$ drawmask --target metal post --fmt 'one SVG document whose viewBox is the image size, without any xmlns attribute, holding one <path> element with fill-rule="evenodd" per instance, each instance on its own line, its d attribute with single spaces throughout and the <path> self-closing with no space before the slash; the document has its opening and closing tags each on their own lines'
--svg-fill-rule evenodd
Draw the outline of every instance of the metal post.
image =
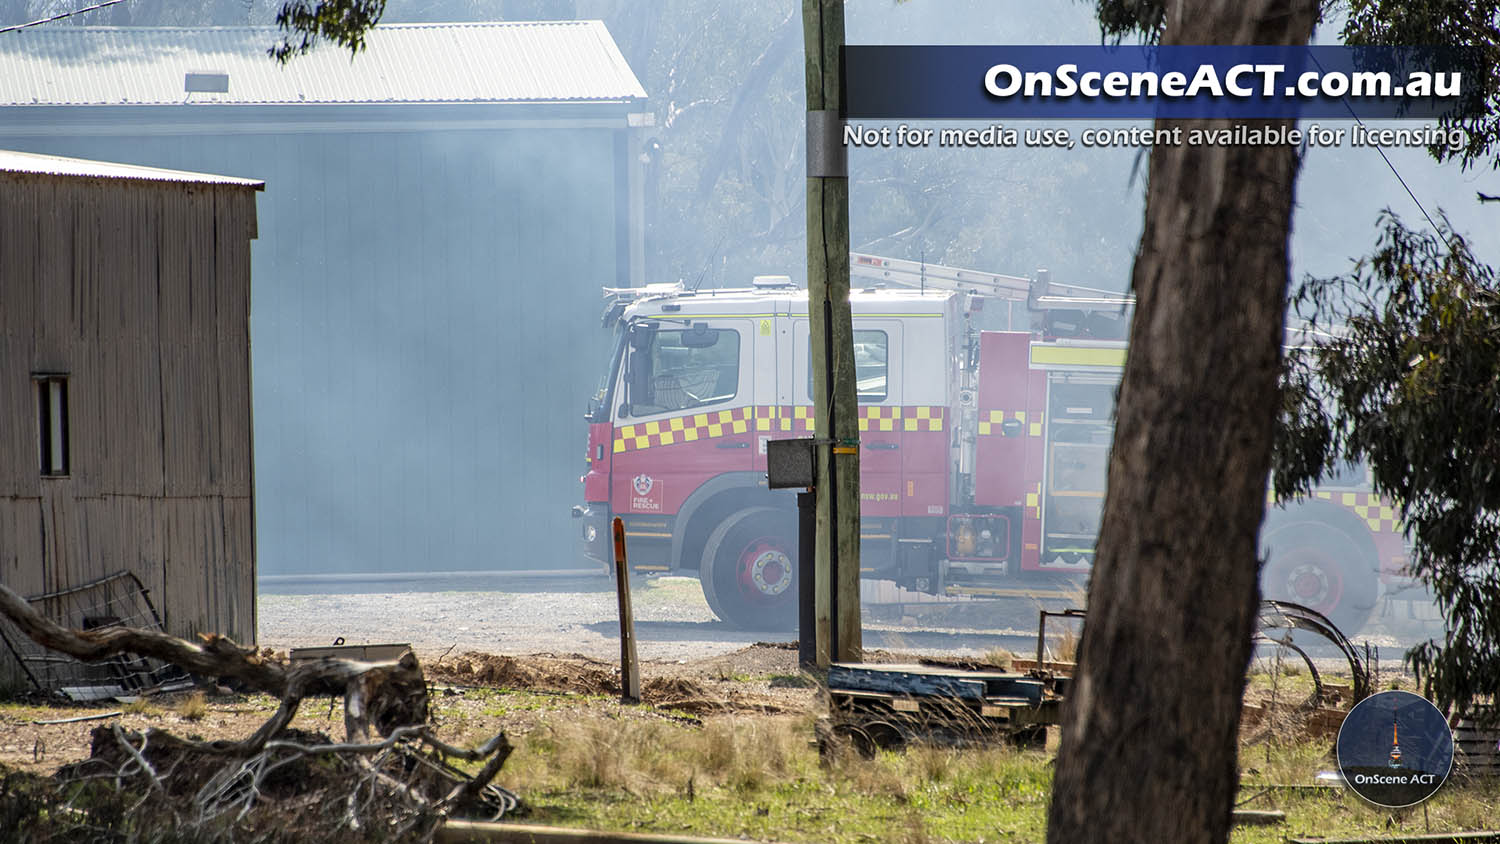
<svg viewBox="0 0 1500 844">
<path fill-rule="evenodd" d="M 1045 634 L 1046 620 L 1048 613 L 1044 608 L 1039 611 L 1039 617 L 1037 637 L 1037 644 L 1035 669 L 1040 671 L 1045 669 Z"/>
<path fill-rule="evenodd" d="M 612 524 L 613 532 L 616 582 L 621 635 L 621 698 L 623 703 L 639 703 L 641 698 L 639 669 L 630 596 L 624 526 L 621 518 L 615 517 Z"/>
<path fill-rule="evenodd" d="M 811 490 L 797 493 L 798 515 L 798 627 L 799 667 L 809 668 L 817 665 L 814 598 L 815 594 L 814 571 L 812 563 L 816 541 L 816 494 Z"/>
</svg>

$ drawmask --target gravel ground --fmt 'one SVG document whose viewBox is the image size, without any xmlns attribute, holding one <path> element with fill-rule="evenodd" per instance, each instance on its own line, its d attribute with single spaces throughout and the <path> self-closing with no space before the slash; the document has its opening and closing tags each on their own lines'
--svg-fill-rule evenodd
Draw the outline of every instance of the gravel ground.
<svg viewBox="0 0 1500 844">
<path fill-rule="evenodd" d="M 618 658 L 617 600 L 611 582 L 601 578 L 517 578 L 501 582 L 423 581 L 333 582 L 298 584 L 262 583 L 258 603 L 260 644 L 278 649 L 331 643 L 341 635 L 348 643 L 407 642 L 421 655 L 472 650 L 507 654 L 576 653 L 599 659 Z M 658 577 L 635 582 L 632 592 L 639 655 L 645 660 L 692 661 L 728 653 L 761 641 L 791 641 L 796 635 L 786 631 L 748 631 L 734 629 L 716 619 L 704 601 L 698 581 L 689 577 Z M 866 614 L 865 647 L 953 655 L 978 655 L 1001 646 L 1012 650 L 1034 648 L 1034 632 L 1001 621 L 1035 624 L 1034 609 L 977 629 L 970 623 L 961 629 L 919 624 L 884 607 L 870 607 Z"/>
<path fill-rule="evenodd" d="M 342 635 L 348 643 L 409 642 L 421 656 L 474 650 L 498 654 L 579 654 L 604 661 L 618 659 L 617 601 L 611 582 L 603 577 L 487 577 L 438 575 L 420 578 L 369 580 L 344 578 L 315 582 L 262 581 L 258 603 L 260 643 L 277 649 L 329 644 Z M 1024 601 L 865 607 L 864 645 L 868 648 L 951 656 L 978 656 L 999 647 L 1025 655 L 1035 651 L 1036 608 Z M 790 631 L 739 631 L 717 620 L 707 606 L 696 578 L 656 577 L 635 581 L 632 588 L 639 656 L 646 661 L 691 662 L 731 653 L 757 642 L 785 642 L 796 638 Z M 1378 618 L 1360 637 L 1379 647 L 1383 671 L 1398 670 L 1401 648 L 1434 632 L 1423 625 L 1385 623 Z M 1064 627 L 1067 622 L 1050 622 L 1049 632 Z M 1319 647 L 1314 656 L 1337 656 Z"/>
</svg>

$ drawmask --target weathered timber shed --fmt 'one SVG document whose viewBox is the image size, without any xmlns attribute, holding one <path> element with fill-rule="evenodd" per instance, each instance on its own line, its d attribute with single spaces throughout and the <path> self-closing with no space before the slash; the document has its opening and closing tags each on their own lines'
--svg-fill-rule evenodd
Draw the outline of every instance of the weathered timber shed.
<svg viewBox="0 0 1500 844">
<path fill-rule="evenodd" d="M 640 151 L 645 93 L 600 21 L 381 25 L 358 56 L 328 45 L 279 67 L 265 53 L 282 36 L 273 28 L 33 27 L 0 38 L 0 147 L 203 171 L 252 174 L 272 185 L 260 204 L 260 237 L 254 245 L 253 325 L 258 555 L 263 574 L 572 567 L 570 504 L 577 503 L 586 433 L 581 416 L 610 342 L 598 327 L 601 287 L 641 282 Z"/>
<path fill-rule="evenodd" d="M 182 635 L 215 630 L 247 643 L 255 641 L 255 567 L 249 326 L 251 241 L 256 235 L 256 197 L 262 181 L 0 151 L 0 582 L 25 595 L 67 592 L 120 570 L 131 571 L 148 591 L 168 631 Z M 0 650 L 0 675 L 9 654 Z"/>
</svg>

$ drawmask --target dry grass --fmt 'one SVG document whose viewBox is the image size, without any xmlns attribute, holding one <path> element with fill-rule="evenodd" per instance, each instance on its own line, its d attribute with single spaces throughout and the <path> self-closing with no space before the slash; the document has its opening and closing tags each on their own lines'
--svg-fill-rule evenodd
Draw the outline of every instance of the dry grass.
<svg viewBox="0 0 1500 844">
<path fill-rule="evenodd" d="M 981 662 L 987 665 L 992 666 L 1001 671 L 1009 672 L 1013 670 L 1014 666 L 1012 653 L 1004 648 L 995 648 L 986 652 L 981 658 Z"/>
<path fill-rule="evenodd" d="M 163 714 L 163 710 L 157 703 L 146 697 L 139 697 L 122 704 L 121 709 L 126 714 L 150 717 L 158 717 Z"/>
<path fill-rule="evenodd" d="M 1037 839 L 1050 773 L 1044 755 L 1007 748 L 958 750 L 916 744 L 905 753 L 881 752 L 871 761 L 850 751 L 822 761 L 811 741 L 813 716 L 708 717 L 699 727 L 671 721 L 591 714 L 562 717 L 522 737 L 504 773 L 505 780 L 524 785 L 523 793 L 536 810 L 535 820 L 616 829 L 649 828 L 764 840 L 925 843 L 937 841 L 970 841 L 1004 828 L 1023 834 L 1021 840 Z"/>
<path fill-rule="evenodd" d="M 1059 636 L 1056 651 L 1056 660 L 1063 662 L 1077 662 L 1079 638 L 1075 630 L 1070 627 L 1064 629 Z"/>
<path fill-rule="evenodd" d="M 203 719 L 208 714 L 208 707 L 204 692 L 196 691 L 177 702 L 176 711 L 181 718 L 190 721 L 197 721 Z"/>
<path fill-rule="evenodd" d="M 525 736 L 507 771 L 515 771 L 518 781 L 543 782 L 560 788 L 617 789 L 633 794 L 685 794 L 708 786 L 751 791 L 787 774 L 795 754 L 811 732 L 806 718 L 726 717 L 709 719 L 701 729 L 685 729 L 668 721 L 629 720 L 601 715 L 585 715 L 549 724 Z"/>
</svg>

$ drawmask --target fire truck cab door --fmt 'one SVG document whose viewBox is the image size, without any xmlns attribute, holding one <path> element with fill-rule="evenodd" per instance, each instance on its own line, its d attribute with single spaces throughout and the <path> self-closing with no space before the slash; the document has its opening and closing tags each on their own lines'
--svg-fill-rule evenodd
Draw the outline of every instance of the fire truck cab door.
<svg viewBox="0 0 1500 844">
<path fill-rule="evenodd" d="M 611 494 L 612 509 L 618 513 L 667 516 L 678 512 L 685 498 L 706 481 L 722 472 L 751 471 L 755 452 L 753 427 L 755 322 L 745 319 L 712 319 L 687 323 L 663 319 L 630 339 L 616 389 L 615 424 Z"/>
<path fill-rule="evenodd" d="M 860 485 L 861 515 L 873 517 L 901 516 L 903 485 L 902 354 L 902 324 L 898 319 L 856 316 L 854 320 L 854 357 L 858 389 L 861 475 Z M 793 347 L 797 402 L 810 415 L 813 404 L 808 321 L 799 318 L 794 325 Z"/>
</svg>

